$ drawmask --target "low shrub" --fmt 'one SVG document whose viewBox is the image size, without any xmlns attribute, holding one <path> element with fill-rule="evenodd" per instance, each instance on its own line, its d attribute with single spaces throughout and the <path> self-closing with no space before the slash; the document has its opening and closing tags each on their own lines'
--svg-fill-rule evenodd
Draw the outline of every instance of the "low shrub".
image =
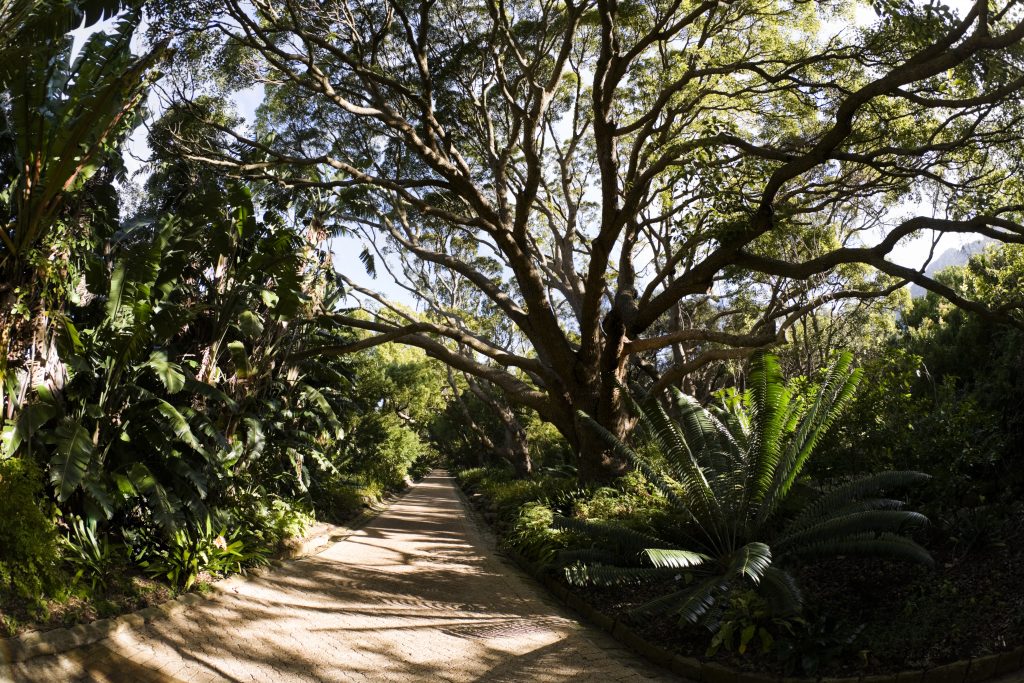
<svg viewBox="0 0 1024 683">
<path fill-rule="evenodd" d="M 486 482 L 491 483 L 495 483 L 503 481 L 511 481 L 514 477 L 514 473 L 510 470 L 492 467 L 478 467 L 461 470 L 456 475 L 456 479 L 459 485 L 466 491 L 471 493 L 476 491 Z"/>
<path fill-rule="evenodd" d="M 379 484 L 365 483 L 356 478 L 334 478 L 317 486 L 311 491 L 315 509 L 320 518 L 333 523 L 340 523 L 350 520 L 371 503 L 380 500 L 384 494 L 384 488 Z"/>
<path fill-rule="evenodd" d="M 9 591 L 26 598 L 38 599 L 56 590 L 59 585 L 60 544 L 55 526 L 39 503 L 44 500 L 42 474 L 34 462 L 23 458 L 11 458 L 0 462 L 0 535 L 0 591 Z"/>
<path fill-rule="evenodd" d="M 609 486 L 599 488 L 588 494 L 577 498 L 572 510 L 572 516 L 580 519 L 598 521 L 614 521 L 636 530 L 671 537 L 673 531 L 680 527 L 678 515 L 674 515 L 664 496 L 645 480 L 641 474 L 634 471 L 628 473 Z"/>
<path fill-rule="evenodd" d="M 76 515 L 65 520 L 68 530 L 67 536 L 62 537 L 64 562 L 73 570 L 72 585 L 79 585 L 87 582 L 93 593 L 106 588 L 124 555 L 122 551 L 124 546 L 118 543 L 111 543 L 108 535 L 99 530 L 95 519 L 86 520 Z"/>
<path fill-rule="evenodd" d="M 419 455 L 409 468 L 408 475 L 414 481 L 420 481 L 432 470 L 438 468 L 441 464 L 441 457 L 432 449 Z"/>
<path fill-rule="evenodd" d="M 518 511 L 510 531 L 504 539 L 505 546 L 532 560 L 545 564 L 551 563 L 558 551 L 566 546 L 565 535 L 551 527 L 554 515 L 550 507 L 542 503 L 532 501 L 524 504 Z"/>
<path fill-rule="evenodd" d="M 191 527 L 184 527 L 177 530 L 167 538 L 150 540 L 135 552 L 133 558 L 146 573 L 155 578 L 166 579 L 172 587 L 187 590 L 193 585 L 202 573 L 221 574 L 240 572 L 243 567 L 267 564 L 267 550 L 259 547 L 246 547 L 244 542 L 245 530 L 240 528 L 230 532 L 224 527 L 215 532 L 210 518 L 206 517 L 202 523 Z"/>
<path fill-rule="evenodd" d="M 252 549 L 261 549 L 269 553 L 278 552 L 289 538 L 301 538 L 315 522 L 315 516 L 309 502 L 305 500 L 290 500 L 269 493 L 261 487 L 251 487 L 238 490 L 213 516 L 214 525 L 243 530 L 241 539 L 246 547 Z"/>
</svg>

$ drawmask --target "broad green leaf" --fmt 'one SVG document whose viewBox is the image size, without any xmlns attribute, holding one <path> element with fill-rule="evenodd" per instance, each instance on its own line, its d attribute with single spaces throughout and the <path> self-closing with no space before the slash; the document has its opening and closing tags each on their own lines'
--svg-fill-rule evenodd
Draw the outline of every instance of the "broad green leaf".
<svg viewBox="0 0 1024 683">
<path fill-rule="evenodd" d="M 158 398 L 157 409 L 169 421 L 171 428 L 177 438 L 190 446 L 199 450 L 201 446 L 192 431 L 188 422 L 178 409 L 171 404 L 164 400 Z"/>
<path fill-rule="evenodd" d="M 47 422 L 57 414 L 57 408 L 50 403 L 42 402 L 36 402 L 23 407 L 14 425 L 5 426 L 4 431 L 3 449 L 2 453 L 4 457 L 12 457 L 18 449 L 22 443 L 28 442 L 41 426 Z"/>
<path fill-rule="evenodd" d="M 89 433 L 81 424 L 69 418 L 62 421 L 55 432 L 55 449 L 50 463 L 51 467 L 50 480 L 56 489 L 58 500 L 63 502 L 74 492 L 83 481 L 94 454 L 94 445 Z"/>
<path fill-rule="evenodd" d="M 247 378 L 251 376 L 252 370 L 247 352 L 244 344 L 239 341 L 233 341 L 228 344 L 229 351 L 236 370 L 236 375 L 240 378 Z"/>
<path fill-rule="evenodd" d="M 245 310 L 240 315 L 238 319 L 238 326 L 244 336 L 251 340 L 262 334 L 263 330 L 263 322 L 256 314 L 249 310 Z"/>
<path fill-rule="evenodd" d="M 166 389 L 169 394 L 174 394 L 181 390 L 185 383 L 185 376 L 180 366 L 169 361 L 166 352 L 160 350 L 156 350 L 151 353 L 147 364 L 156 374 Z"/>
</svg>

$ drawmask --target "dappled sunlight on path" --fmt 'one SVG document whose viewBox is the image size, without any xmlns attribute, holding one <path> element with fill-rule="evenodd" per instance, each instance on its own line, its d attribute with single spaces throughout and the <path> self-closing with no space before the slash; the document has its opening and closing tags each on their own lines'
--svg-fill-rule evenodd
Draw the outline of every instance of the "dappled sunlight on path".
<svg viewBox="0 0 1024 683">
<path fill-rule="evenodd" d="M 450 477 L 435 472 L 365 527 L 314 556 L 288 563 L 284 568 L 236 585 L 230 592 L 134 630 L 123 631 L 95 645 L 61 655 L 34 659 L 15 667 L 15 681 L 454 681 L 523 682 L 675 680 L 667 672 L 638 661 L 601 633 L 569 618 L 529 579 L 495 555 L 492 539 L 467 516 Z"/>
</svg>

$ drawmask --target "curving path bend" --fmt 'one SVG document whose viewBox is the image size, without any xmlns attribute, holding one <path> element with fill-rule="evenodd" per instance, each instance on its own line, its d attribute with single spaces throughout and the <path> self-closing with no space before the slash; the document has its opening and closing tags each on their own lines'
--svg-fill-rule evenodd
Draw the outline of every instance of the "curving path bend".
<svg viewBox="0 0 1024 683">
<path fill-rule="evenodd" d="M 451 477 L 435 472 L 366 526 L 314 556 L 291 562 L 283 569 L 236 584 L 231 591 L 138 628 L 122 631 L 96 644 L 56 656 L 40 657 L 14 666 L 14 681 L 225 681 L 512 682 L 681 680 L 666 671 L 639 660 L 597 629 L 577 623 L 534 582 L 496 554 L 493 539 L 466 512 Z"/>
</svg>

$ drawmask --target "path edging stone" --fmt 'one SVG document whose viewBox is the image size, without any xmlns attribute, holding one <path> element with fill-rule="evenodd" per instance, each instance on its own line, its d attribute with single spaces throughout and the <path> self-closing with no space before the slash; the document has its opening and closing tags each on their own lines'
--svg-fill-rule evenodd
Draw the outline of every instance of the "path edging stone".
<svg viewBox="0 0 1024 683">
<path fill-rule="evenodd" d="M 524 571 L 544 587 L 554 598 L 609 634 L 615 640 L 653 662 L 669 669 L 694 683 L 974 683 L 982 683 L 998 676 L 1018 671 L 1024 672 L 1024 644 L 1006 652 L 976 658 L 971 658 L 924 670 L 913 670 L 870 676 L 799 678 L 740 671 L 715 663 L 674 653 L 647 640 L 625 623 L 596 609 L 537 563 L 508 548 L 503 548 L 502 552 Z M 458 484 L 456 489 L 469 509 L 473 512 L 472 503 Z"/>
<path fill-rule="evenodd" d="M 42 656 L 60 654 L 76 648 L 96 643 L 124 630 L 138 628 L 151 621 L 180 612 L 184 609 L 231 592 L 238 585 L 284 567 L 291 561 L 318 554 L 328 546 L 346 539 L 389 508 L 394 502 L 404 496 L 406 492 L 389 495 L 376 504 L 369 505 L 354 518 L 342 524 L 330 526 L 305 538 L 294 547 L 286 550 L 285 556 L 270 559 L 267 566 L 248 570 L 244 573 L 233 574 L 210 585 L 211 590 L 207 593 L 189 592 L 168 601 L 114 617 L 95 620 L 90 623 L 41 631 L 33 631 L 21 635 L 0 639 L 0 665 L 20 663 Z"/>
</svg>

